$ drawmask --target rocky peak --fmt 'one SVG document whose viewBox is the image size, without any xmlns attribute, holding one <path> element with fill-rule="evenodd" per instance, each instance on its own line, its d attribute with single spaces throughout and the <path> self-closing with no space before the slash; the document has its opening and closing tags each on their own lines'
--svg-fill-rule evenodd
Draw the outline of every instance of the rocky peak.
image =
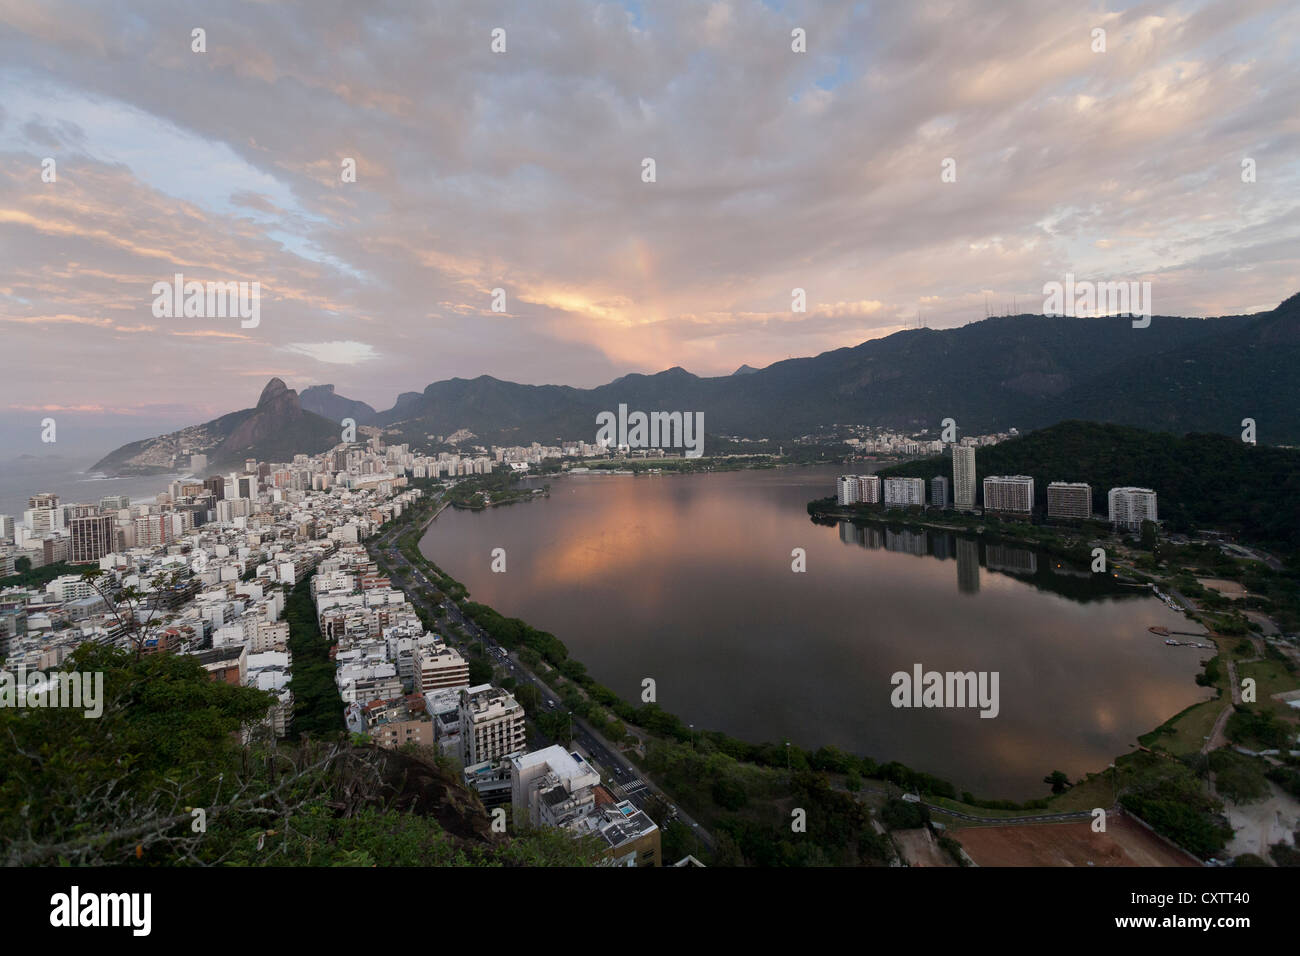
<svg viewBox="0 0 1300 956">
<path fill-rule="evenodd" d="M 258 407 L 261 408 L 275 402 L 287 393 L 294 394 L 289 390 L 284 382 L 280 378 L 276 377 L 270 380 L 264 388 L 258 402 Z"/>
</svg>

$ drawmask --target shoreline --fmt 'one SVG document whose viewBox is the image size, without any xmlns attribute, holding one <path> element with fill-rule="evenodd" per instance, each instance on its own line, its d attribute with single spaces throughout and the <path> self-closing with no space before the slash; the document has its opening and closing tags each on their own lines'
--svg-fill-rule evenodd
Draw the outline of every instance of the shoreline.
<svg viewBox="0 0 1300 956">
<path fill-rule="evenodd" d="M 1012 803 L 1020 805 L 1023 809 L 1007 812 L 1030 814 L 1041 813 L 1042 809 L 1034 808 L 1029 805 L 1037 801 L 1048 801 L 1049 805 L 1052 800 L 1064 794 L 1053 794 L 1043 797 L 1026 796 L 1019 800 L 1004 798 L 983 799 L 976 797 L 978 803 L 966 803 L 964 800 L 949 798 L 952 802 L 976 809 L 991 809 L 980 804 Z M 988 537 L 984 532 L 957 526 L 943 525 L 933 522 L 917 521 L 912 517 L 903 522 L 955 533 L 966 533 L 976 537 L 983 538 Z M 1221 695 L 1189 704 L 1176 714 L 1172 715 L 1155 728 L 1139 735 L 1139 739 L 1145 738 L 1158 731 L 1192 709 L 1222 699 Z M 424 551 L 421 546 L 432 525 L 433 517 L 419 529 L 415 545 L 416 550 L 429 565 L 446 574 Z M 1000 540 L 1013 541 L 1038 550 L 1043 550 L 1043 543 L 1008 535 L 993 535 Z M 1100 769 L 1083 771 L 1076 785 L 1085 783 L 1106 772 L 1107 766 Z M 908 767 L 909 772 L 924 774 L 952 784 L 959 794 L 969 795 L 969 791 L 962 791 L 958 784 L 925 771 L 916 771 Z M 1134 754 L 1140 752 L 1144 748 L 1140 747 L 1114 756 L 1111 761 L 1112 766 L 1116 761 L 1130 757 Z M 834 464 L 821 462 L 811 463 L 791 463 L 779 464 L 775 467 L 783 467 L 817 465 Z M 1215 635 L 1207 629 L 1207 637 L 1216 641 L 1214 645 L 1216 658 L 1223 653 L 1217 642 Z M 1120 581 L 1116 583 L 1149 589 L 1150 584 L 1128 581 Z M 886 523 L 890 523 L 888 518 L 881 517 L 867 519 Z M 446 506 L 445 502 L 434 515 L 435 518 Z M 705 473 L 703 472 L 673 472 L 677 474 Z M 1189 616 L 1185 608 L 1182 612 L 1185 619 Z M 851 516 L 847 515 L 841 515 L 846 520 L 850 520 Z M 640 477 L 639 475 L 629 475 L 625 473 L 623 477 L 633 476 Z M 643 732 L 652 733 L 644 728 L 640 728 Z M 566 473 L 561 474 L 547 477 L 559 477 Z M 897 763 L 897 761 L 885 761 L 885 763 Z M 571 654 L 569 659 L 578 660 Z M 462 602 L 454 601 L 459 607 Z M 494 613 L 502 613 L 493 608 Z M 1064 792 L 1069 793 L 1074 786 Z M 727 469 L 731 470 L 745 470 L 743 469 Z M 875 759 L 873 756 L 865 759 Z M 866 517 L 860 515 L 856 517 Z"/>
</svg>

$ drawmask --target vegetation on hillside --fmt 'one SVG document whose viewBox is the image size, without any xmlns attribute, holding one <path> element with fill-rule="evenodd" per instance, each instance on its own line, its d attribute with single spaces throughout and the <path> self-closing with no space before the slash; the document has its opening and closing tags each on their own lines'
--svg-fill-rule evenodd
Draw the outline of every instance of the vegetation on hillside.
<svg viewBox="0 0 1300 956">
<path fill-rule="evenodd" d="M 0 859 L 4 865 L 585 865 L 598 858 L 597 847 L 558 830 L 495 835 L 480 801 L 443 766 L 415 755 L 331 742 L 297 746 L 272 740 L 258 727 L 273 699 L 268 693 L 212 680 L 193 657 L 173 654 L 136 655 L 100 646 L 82 645 L 66 665 L 84 674 L 104 674 L 104 715 L 88 720 L 79 709 L 0 709 Z"/>
</svg>

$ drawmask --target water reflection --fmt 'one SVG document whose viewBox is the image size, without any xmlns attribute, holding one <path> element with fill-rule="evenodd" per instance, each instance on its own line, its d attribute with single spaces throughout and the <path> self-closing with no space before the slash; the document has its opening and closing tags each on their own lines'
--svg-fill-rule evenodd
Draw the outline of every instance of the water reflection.
<svg viewBox="0 0 1300 956">
<path fill-rule="evenodd" d="M 660 477 L 568 477 L 553 483 L 551 498 L 484 512 L 445 512 L 430 528 L 421 549 L 471 590 L 473 598 L 557 635 L 597 679 L 627 700 L 640 700 L 644 678 L 656 679 L 659 703 L 685 720 L 758 743 L 786 739 L 806 748 L 828 745 L 936 773 L 980 794 L 1021 799 L 1044 794 L 1043 775 L 1056 768 L 1074 776 L 1104 766 L 1142 734 L 1207 693 L 1194 684 L 1200 652 L 1167 647 L 1146 629 L 1152 625 L 1183 626 L 1183 620 L 1147 593 L 1117 586 L 1109 576 L 1074 572 L 1046 552 L 939 530 L 879 522 L 810 521 L 806 503 L 825 495 L 838 473 L 834 467 Z M 999 671 L 1003 706 L 995 720 L 963 710 L 896 709 L 890 704 L 891 674 L 918 664 L 942 671 Z M 490 555 L 499 546 L 509 553 L 509 573 L 492 574 Z M 805 550 L 807 573 L 792 572 L 791 551 Z"/>
<path fill-rule="evenodd" d="M 1003 542 L 981 542 L 978 538 L 935 529 L 891 528 L 883 523 L 868 523 L 838 520 L 838 533 L 842 544 L 944 561 L 956 558 L 956 588 L 959 593 L 972 595 L 979 593 L 981 568 L 991 572 L 1012 576 L 1037 588 L 1082 602 L 1103 598 L 1132 598 L 1144 594 L 1114 583 L 1111 578 L 1070 566 L 1068 562 L 1033 549 Z"/>
</svg>

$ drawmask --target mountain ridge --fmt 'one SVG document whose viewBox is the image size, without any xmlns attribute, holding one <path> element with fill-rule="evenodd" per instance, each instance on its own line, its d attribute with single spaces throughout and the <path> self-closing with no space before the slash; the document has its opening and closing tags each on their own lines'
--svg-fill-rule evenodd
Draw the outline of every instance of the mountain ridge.
<svg viewBox="0 0 1300 956">
<path fill-rule="evenodd" d="M 326 421 L 335 440 L 342 417 L 385 428 L 396 440 L 422 444 L 428 436 L 470 429 L 485 443 L 510 444 L 594 437 L 596 414 L 623 406 L 640 411 L 704 411 L 706 432 L 756 438 L 790 438 L 813 433 L 820 425 L 849 424 L 885 427 L 907 432 L 936 431 L 944 418 L 954 418 L 963 434 L 1044 427 L 1069 419 L 1084 419 L 1177 433 L 1195 431 L 1237 435 L 1245 418 L 1255 419 L 1261 444 L 1300 441 L 1300 293 L 1266 312 L 1208 318 L 1153 316 L 1149 327 L 1137 329 L 1124 317 L 1053 317 L 1027 314 L 989 318 L 951 329 L 911 329 L 811 356 L 786 359 L 757 370 L 743 364 L 733 374 L 702 378 L 678 366 L 653 374 L 631 373 L 590 390 L 562 385 L 523 385 L 487 375 L 447 378 L 399 395 L 391 408 L 381 411 L 340 395 L 329 385 L 310 386 L 292 400 L 298 411 Z M 224 417 L 196 428 L 213 430 L 216 447 L 242 422 Z M 313 427 L 313 438 L 299 451 L 309 453 L 326 439 L 321 427 Z M 102 466 L 129 450 L 170 436 L 125 445 L 101 461 Z M 246 442 L 249 426 L 221 454 L 241 443 L 254 448 L 268 436 Z M 297 413 L 288 406 L 282 416 L 292 421 Z"/>
</svg>

